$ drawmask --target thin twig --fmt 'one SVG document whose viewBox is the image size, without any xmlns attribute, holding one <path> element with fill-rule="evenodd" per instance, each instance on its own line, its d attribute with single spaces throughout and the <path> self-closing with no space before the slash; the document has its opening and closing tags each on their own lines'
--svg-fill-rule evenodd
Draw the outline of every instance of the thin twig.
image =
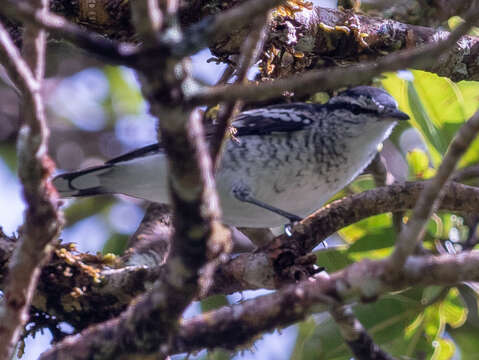
<svg viewBox="0 0 479 360">
<path fill-rule="evenodd" d="M 48 131 L 40 89 L 43 73 L 46 38 L 43 30 L 30 26 L 26 27 L 24 45 L 25 61 L 1 24 L 0 25 L 0 55 L 10 76 L 22 92 L 23 98 L 23 112 L 25 120 L 18 140 L 19 176 L 23 186 L 23 192 L 27 205 L 24 224 L 22 227 L 20 240 L 10 260 L 4 295 L 4 299 L 0 313 L 0 360 L 10 358 L 21 331 L 28 317 L 28 311 L 43 263 L 48 259 L 51 251 L 51 245 L 58 237 L 62 222 L 62 218 L 57 209 L 56 193 L 49 180 L 53 165 L 47 154 Z M 38 0 L 33 4 L 38 7 L 39 17 L 48 7 L 48 1 Z"/>
<path fill-rule="evenodd" d="M 256 61 L 259 54 L 262 49 L 265 38 L 267 33 L 265 24 L 270 16 L 267 15 L 263 17 L 259 17 L 253 25 L 253 30 L 246 39 L 242 47 L 238 67 L 236 73 L 236 84 L 244 84 L 247 79 L 247 74 L 250 68 Z M 211 155 L 214 164 L 214 168 L 217 169 L 221 159 L 220 155 L 225 144 L 230 137 L 229 130 L 235 115 L 241 111 L 242 105 L 242 101 L 231 101 L 221 105 L 217 121 L 218 124 L 216 128 L 210 143 Z"/>
<path fill-rule="evenodd" d="M 394 360 L 394 358 L 379 347 L 373 340 L 366 330 L 355 316 L 351 307 L 347 305 L 336 305 L 329 311 L 339 328 L 341 335 L 348 345 L 357 360 Z"/>
<path fill-rule="evenodd" d="M 389 259 L 391 267 L 396 269 L 403 266 L 408 256 L 411 255 L 416 247 L 423 238 L 426 224 L 430 216 L 439 206 L 445 192 L 443 188 L 446 183 L 450 178 L 459 160 L 464 153 L 475 138 L 479 130 L 479 111 L 477 111 L 460 129 L 456 134 L 438 170 L 436 175 L 427 185 L 421 194 L 415 206 L 409 221 L 403 228 L 400 234 L 395 248 Z"/>
</svg>

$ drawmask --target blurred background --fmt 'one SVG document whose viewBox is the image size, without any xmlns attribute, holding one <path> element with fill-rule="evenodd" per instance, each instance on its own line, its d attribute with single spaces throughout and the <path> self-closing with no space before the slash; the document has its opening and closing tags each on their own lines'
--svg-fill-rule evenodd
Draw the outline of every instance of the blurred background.
<svg viewBox="0 0 479 360">
<path fill-rule="evenodd" d="M 127 68 L 106 65 L 68 44 L 50 43 L 47 61 L 47 77 L 44 90 L 51 133 L 49 150 L 60 172 L 101 164 L 106 160 L 136 148 L 156 142 L 156 119 L 149 115 L 148 106 L 141 95 L 135 73 Z M 411 124 L 402 124 L 385 144 L 382 153 L 390 173 L 389 182 L 429 178 L 433 175 L 453 135 L 459 127 L 479 106 L 479 85 L 473 82 L 454 83 L 431 74 L 417 71 L 404 71 L 375 80 L 394 96 L 402 109 L 411 116 Z M 75 242 L 80 252 L 97 252 L 121 254 L 128 238 L 136 229 L 143 215 L 146 204 L 142 201 L 124 196 L 103 196 L 91 198 L 65 201 L 64 207 L 67 223 L 62 235 L 63 242 Z M 219 359 L 297 359 L 318 358 L 318 345 L 326 359 L 346 359 L 349 355 L 328 315 L 317 315 L 299 325 L 265 335 L 249 349 L 233 355 L 221 352 L 209 354 L 201 353 L 195 356 Z M 0 225 L 7 234 L 15 233 L 21 224 L 24 205 L 16 172 L 16 155 L 15 144 L 20 124 L 18 100 L 4 74 L 0 74 L 0 153 Z M 395 237 L 390 214 L 384 214 L 353 225 L 343 230 L 329 241 L 330 248 L 318 247 L 319 262 L 331 272 L 364 257 L 383 257 L 389 253 Z M 452 214 L 442 214 L 435 217 L 429 227 L 427 240 L 434 244 L 438 238 L 445 249 L 452 249 L 467 237 L 469 229 L 464 219 Z M 403 331 L 414 319 L 397 299 L 391 298 L 380 303 L 374 312 L 384 312 L 368 326 L 377 326 L 378 332 L 389 330 L 391 326 L 400 324 Z M 206 61 L 212 57 L 207 49 L 192 57 L 193 76 L 205 83 L 214 84 L 221 76 L 225 66 Z M 185 314 L 185 318 L 222 305 L 264 294 L 265 291 L 249 291 L 226 297 L 219 296 L 192 305 Z M 28 338 L 24 359 L 36 359 L 49 345 L 52 336 L 47 332 Z M 428 350 L 431 354 L 446 351 L 459 359 L 460 350 L 450 351 L 448 334 L 438 330 L 436 344 Z M 371 176 L 362 176 L 338 196 L 371 188 L 375 185 Z M 461 166 L 476 164 L 479 156 L 479 145 L 477 141 L 461 162 Z M 336 1 L 313 1 L 323 6 L 336 7 Z M 412 293 L 405 296 L 420 302 L 425 295 Z M 392 341 L 391 346 L 403 347 L 405 343 Z M 387 323 L 394 314 L 398 322 Z M 465 314 L 459 313 L 454 320 L 458 321 Z M 362 310 L 367 318 L 368 309 L 365 305 Z M 254 68 L 250 75 L 254 77 Z"/>
</svg>

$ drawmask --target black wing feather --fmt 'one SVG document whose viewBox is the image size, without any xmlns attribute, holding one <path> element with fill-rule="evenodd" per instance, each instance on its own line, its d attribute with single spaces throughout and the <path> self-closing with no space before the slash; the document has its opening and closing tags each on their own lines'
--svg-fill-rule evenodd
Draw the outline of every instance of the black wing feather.
<svg viewBox="0 0 479 360">
<path fill-rule="evenodd" d="M 302 130 L 310 126 L 319 110 L 320 105 L 316 104 L 297 103 L 274 105 L 254 110 L 246 111 L 238 115 L 232 125 L 237 129 L 236 137 L 252 135 L 262 135 L 281 132 L 289 132 Z"/>
<path fill-rule="evenodd" d="M 236 137 L 255 135 L 262 135 L 281 132 L 289 132 L 301 130 L 310 126 L 318 109 L 321 105 L 316 104 L 296 103 L 286 104 L 274 105 L 258 109 L 246 111 L 238 115 L 232 125 L 237 129 Z M 161 143 L 154 143 L 106 161 L 104 165 L 111 165 L 159 153 L 163 151 L 163 147 Z M 214 133 L 214 129 L 210 129 L 206 131 L 208 138 Z"/>
</svg>

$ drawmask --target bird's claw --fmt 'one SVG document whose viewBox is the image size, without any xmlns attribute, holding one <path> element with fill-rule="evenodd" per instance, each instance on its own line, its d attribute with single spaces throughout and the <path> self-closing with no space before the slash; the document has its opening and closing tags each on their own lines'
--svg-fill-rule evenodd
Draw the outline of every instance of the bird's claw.
<svg viewBox="0 0 479 360">
<path fill-rule="evenodd" d="M 285 225 L 285 230 L 284 228 L 285 234 L 289 237 L 291 237 L 293 233 L 293 227 L 299 223 L 302 219 L 303 218 L 297 217 L 299 216 L 289 217 L 290 222 L 289 223 Z"/>
</svg>

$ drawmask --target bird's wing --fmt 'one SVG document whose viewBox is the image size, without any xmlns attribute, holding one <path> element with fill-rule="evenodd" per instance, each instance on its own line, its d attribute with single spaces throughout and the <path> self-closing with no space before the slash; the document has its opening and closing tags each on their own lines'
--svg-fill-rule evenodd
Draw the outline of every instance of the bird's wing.
<svg viewBox="0 0 479 360">
<path fill-rule="evenodd" d="M 245 111 L 239 114 L 234 120 L 233 125 L 237 130 L 236 137 L 252 135 L 260 135 L 269 134 L 277 132 L 288 132 L 301 130 L 311 125 L 313 121 L 318 105 L 302 103 L 286 104 L 274 105 L 263 108 Z M 163 152 L 163 147 L 161 143 L 155 143 L 132 151 L 109 160 L 104 164 L 111 165 Z M 207 139 L 215 132 L 211 124 L 205 131 Z"/>
<path fill-rule="evenodd" d="M 282 132 L 289 132 L 301 130 L 310 126 L 313 122 L 318 112 L 318 104 L 296 103 L 284 104 L 270 106 L 263 108 L 246 111 L 239 114 L 236 118 L 232 125 L 237 129 L 236 137 L 252 135 L 261 135 Z"/>
</svg>

